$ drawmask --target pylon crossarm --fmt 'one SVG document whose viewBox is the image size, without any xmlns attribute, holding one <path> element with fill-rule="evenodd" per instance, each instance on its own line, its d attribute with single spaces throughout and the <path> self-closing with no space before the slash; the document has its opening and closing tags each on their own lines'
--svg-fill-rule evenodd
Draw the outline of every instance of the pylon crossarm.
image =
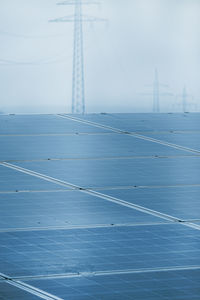
<svg viewBox="0 0 200 300">
<path fill-rule="evenodd" d="M 174 96 L 174 94 L 173 93 L 169 93 L 165 92 L 167 93 L 159 93 L 160 96 Z M 138 93 L 139 96 L 152 96 L 152 93 Z"/>
<path fill-rule="evenodd" d="M 82 21 L 89 22 L 107 22 L 108 20 L 104 18 L 101 18 L 88 15 L 83 14 L 82 17 L 83 18 Z"/>
<path fill-rule="evenodd" d="M 57 5 L 75 5 L 77 1 L 78 0 L 70 0 L 66 1 L 58 2 Z M 86 5 L 97 4 L 97 5 L 101 3 L 97 1 L 89 1 L 85 0 L 87 1 L 81 1 L 81 5 Z"/>
<path fill-rule="evenodd" d="M 159 86 L 162 87 L 169 88 L 169 85 L 165 84 L 159 82 Z M 146 84 L 143 86 L 148 87 L 152 87 L 155 85 L 151 84 Z"/>
<path fill-rule="evenodd" d="M 91 16 L 85 15 L 81 15 L 81 17 L 74 17 L 74 15 L 70 15 L 68 16 L 67 16 L 55 19 L 50 20 L 49 22 L 107 22 L 107 20 L 103 18 L 99 18 Z"/>
<path fill-rule="evenodd" d="M 160 93 L 161 96 L 174 96 L 174 94 L 169 92 L 164 92 L 166 93 Z"/>
<path fill-rule="evenodd" d="M 74 22 L 74 15 L 70 15 L 68 16 L 62 17 L 54 19 L 49 20 L 49 22 Z"/>
<path fill-rule="evenodd" d="M 158 84 L 162 87 L 169 88 L 169 85 L 161 83 Z"/>
</svg>

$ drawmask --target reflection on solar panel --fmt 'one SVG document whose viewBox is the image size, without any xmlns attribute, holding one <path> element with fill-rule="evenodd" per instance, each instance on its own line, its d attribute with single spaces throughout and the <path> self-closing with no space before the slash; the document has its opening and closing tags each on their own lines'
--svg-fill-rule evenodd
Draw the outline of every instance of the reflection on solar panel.
<svg viewBox="0 0 200 300">
<path fill-rule="evenodd" d="M 0 138 L 1 142 L 0 155 L 0 299 L 5 300 L 60 299 L 135 300 L 185 299 L 189 300 L 200 299 L 200 207 L 199 203 L 200 181 L 200 145 L 198 137 L 200 133 L 199 114 L 113 114 L 63 115 L 34 115 L 0 116 Z"/>
</svg>

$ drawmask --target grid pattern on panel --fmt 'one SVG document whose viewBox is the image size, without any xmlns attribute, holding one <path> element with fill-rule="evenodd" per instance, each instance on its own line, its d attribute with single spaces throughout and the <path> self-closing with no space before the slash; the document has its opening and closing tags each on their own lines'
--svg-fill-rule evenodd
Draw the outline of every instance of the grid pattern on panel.
<svg viewBox="0 0 200 300">
<path fill-rule="evenodd" d="M 113 228 L 99 228 L 45 231 L 21 232 L 0 233 L 2 258 L 1 263 L 2 272 L 7 273 L 10 277 L 41 276 L 59 274 L 94 272 L 105 272 L 111 270 L 115 270 L 160 268 L 187 266 L 196 266 L 200 265 L 200 249 L 199 251 L 200 237 L 199 232 L 188 227 L 177 224 L 173 224 L 168 225 L 119 227 Z"/>
<path fill-rule="evenodd" d="M 200 290 L 199 285 L 200 270 L 184 270 L 182 271 L 175 271 L 157 272 L 130 274 L 118 274 L 111 276 L 105 276 L 107 275 L 89 277 L 71 278 L 59 278 L 39 280 L 28 280 L 29 283 L 41 288 L 45 288 L 47 291 L 55 293 L 66 300 L 67 298 L 74 299 L 130 299 L 149 299 L 154 300 L 167 299 L 169 300 L 174 299 L 199 299 Z"/>
<path fill-rule="evenodd" d="M 44 299 L 49 300 L 120 299 L 154 299 L 195 300 L 200 299 L 200 208 L 199 204 L 200 174 L 200 151 L 198 139 L 200 131 L 199 114 L 111 114 L 71 115 L 46 115 L 0 116 L 0 300 L 27 300 Z"/>
</svg>

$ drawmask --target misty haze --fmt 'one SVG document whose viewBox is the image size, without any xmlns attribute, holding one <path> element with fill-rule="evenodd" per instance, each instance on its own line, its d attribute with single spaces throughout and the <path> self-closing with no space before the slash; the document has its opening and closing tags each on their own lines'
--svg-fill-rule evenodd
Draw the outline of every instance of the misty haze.
<svg viewBox="0 0 200 300">
<path fill-rule="evenodd" d="M 200 111 L 200 90 L 198 81 L 200 77 L 199 35 L 200 21 L 200 0 L 124 0 L 103 0 L 97 5 L 82 5 L 83 14 L 105 19 L 105 22 L 83 22 L 84 76 L 85 86 L 85 112 L 155 112 L 154 104 L 155 98 L 159 98 L 159 112 Z M 0 52 L 1 82 L 1 98 L 0 111 L 4 113 L 44 113 L 71 112 L 72 90 L 73 52 L 74 22 L 49 22 L 50 20 L 67 16 L 74 16 L 74 5 L 58 5 L 56 0 L 16 0 L 1 0 L 1 24 L 0 28 L 1 48 Z M 157 76 L 157 91 L 155 91 L 155 84 Z"/>
</svg>

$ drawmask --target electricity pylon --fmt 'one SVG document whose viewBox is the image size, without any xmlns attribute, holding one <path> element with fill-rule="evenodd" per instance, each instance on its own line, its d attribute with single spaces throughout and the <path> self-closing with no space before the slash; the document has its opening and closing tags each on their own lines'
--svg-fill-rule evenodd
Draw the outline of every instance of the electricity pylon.
<svg viewBox="0 0 200 300">
<path fill-rule="evenodd" d="M 68 16 L 52 20 L 49 22 L 74 22 L 74 35 L 73 56 L 73 60 L 72 83 L 72 113 L 79 114 L 85 114 L 85 95 L 84 72 L 84 64 L 83 41 L 83 35 L 82 22 L 89 22 L 106 21 L 105 19 L 84 15 L 82 13 L 82 5 L 98 4 L 98 2 L 90 0 L 67 0 L 69 1 L 59 2 L 58 5 L 74 5 L 74 16 Z"/>
<path fill-rule="evenodd" d="M 187 101 L 188 96 L 187 93 L 186 86 L 184 86 L 182 93 L 182 108 L 184 113 L 186 111 Z"/>
<path fill-rule="evenodd" d="M 146 85 L 152 87 L 153 87 L 153 93 L 143 93 L 140 95 L 148 95 L 153 96 L 153 112 L 155 113 L 159 113 L 160 111 L 160 96 L 173 96 L 173 94 L 169 92 L 160 92 L 160 88 L 162 87 L 169 88 L 169 86 L 165 84 L 161 84 L 159 81 L 159 78 L 157 69 L 155 69 L 154 74 L 154 78 L 153 85 Z"/>
<path fill-rule="evenodd" d="M 153 86 L 153 112 L 157 113 L 160 112 L 160 101 L 159 86 L 158 72 L 156 68 L 155 70 L 155 74 Z"/>
<path fill-rule="evenodd" d="M 192 100 L 194 99 L 193 96 L 188 94 L 187 91 L 185 84 L 182 91 L 182 94 L 176 96 L 176 98 L 181 98 L 181 102 L 177 102 L 176 105 L 176 106 L 180 106 L 182 107 L 182 111 L 185 112 L 189 111 L 188 109 L 189 107 L 193 107 L 195 111 L 196 109 L 196 105 L 195 103 L 190 101 L 190 102 L 187 100 Z"/>
</svg>

